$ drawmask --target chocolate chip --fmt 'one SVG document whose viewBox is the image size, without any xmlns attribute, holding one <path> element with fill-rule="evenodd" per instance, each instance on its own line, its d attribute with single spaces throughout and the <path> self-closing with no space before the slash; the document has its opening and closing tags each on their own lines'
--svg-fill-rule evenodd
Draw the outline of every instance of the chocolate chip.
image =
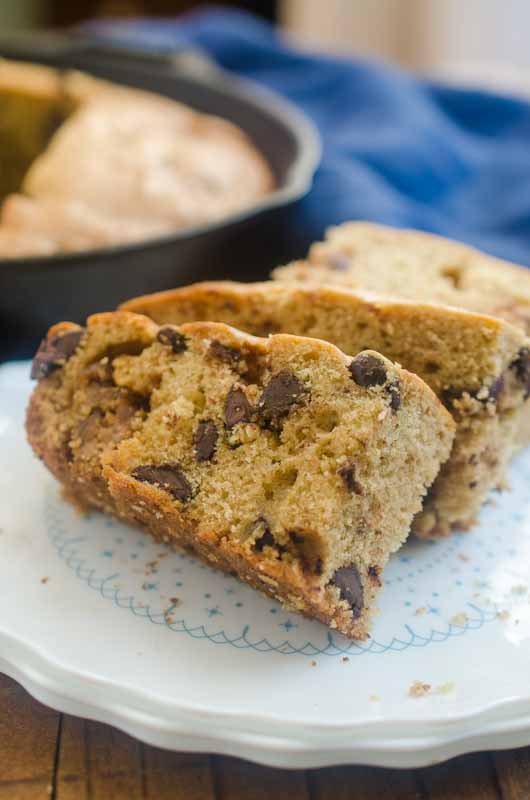
<svg viewBox="0 0 530 800">
<path fill-rule="evenodd" d="M 466 390 L 455 389 L 451 387 L 447 387 L 442 390 L 441 394 L 441 398 L 443 403 L 446 407 L 451 407 L 454 403 L 454 401 L 461 399 Z"/>
<path fill-rule="evenodd" d="M 352 609 L 354 619 L 359 617 L 364 607 L 364 596 L 363 589 L 359 573 L 355 565 L 338 569 L 334 574 L 331 583 L 335 585 L 340 591 L 340 595 L 341 599 L 349 603 Z"/>
<path fill-rule="evenodd" d="M 154 485 L 168 492 L 176 498 L 184 502 L 189 501 L 192 497 L 192 488 L 189 482 L 185 476 L 180 466 L 177 462 L 168 462 L 161 465 L 141 465 L 135 468 L 131 474 L 134 479 Z"/>
<path fill-rule="evenodd" d="M 337 470 L 338 474 L 343 480 L 348 490 L 349 491 L 356 494 L 363 494 L 362 486 L 355 480 L 355 465 L 351 462 L 347 462 Z"/>
<path fill-rule="evenodd" d="M 266 422 L 276 424 L 283 416 L 287 415 L 292 405 L 300 403 L 306 391 L 305 387 L 299 379 L 293 374 L 287 370 L 283 370 L 272 377 L 264 389 L 258 403 L 258 407 L 261 418 Z"/>
<path fill-rule="evenodd" d="M 489 388 L 489 392 L 488 397 L 489 400 L 497 400 L 501 394 L 504 388 L 504 378 L 501 376 L 493 382 Z"/>
<path fill-rule="evenodd" d="M 293 531 L 289 532 L 289 534 L 291 541 L 295 544 L 301 544 L 305 541 L 305 537 Z"/>
<path fill-rule="evenodd" d="M 227 346 L 216 340 L 212 340 L 208 351 L 208 355 L 212 356 L 234 367 L 242 360 L 242 354 L 240 349 Z"/>
<path fill-rule="evenodd" d="M 224 414 L 226 424 L 228 428 L 232 428 L 237 424 L 243 422 L 248 422 L 251 420 L 252 410 L 251 406 L 243 390 L 237 386 L 233 386 L 228 393 L 225 401 Z"/>
<path fill-rule="evenodd" d="M 514 360 L 510 366 L 515 372 L 518 379 L 523 385 L 525 390 L 524 399 L 527 399 L 530 395 L 530 348 L 524 347 L 519 350 L 517 359 Z"/>
<path fill-rule="evenodd" d="M 148 412 L 149 408 L 149 403 L 148 399 L 138 394 L 122 389 L 115 410 L 117 422 L 121 425 L 125 424 L 140 411 Z"/>
<path fill-rule="evenodd" d="M 210 461 L 214 454 L 218 437 L 218 432 L 216 426 L 212 421 L 207 420 L 199 422 L 194 439 L 196 460 L 200 462 L 205 461 Z"/>
<path fill-rule="evenodd" d="M 370 566 L 368 569 L 368 576 L 372 582 L 378 586 L 382 586 L 382 582 L 380 576 L 381 569 L 377 566 Z"/>
<path fill-rule="evenodd" d="M 254 547 L 258 552 L 262 552 L 265 547 L 274 547 L 275 541 L 273 536 L 270 530 L 267 527 L 264 533 L 260 537 L 255 540 Z"/>
<path fill-rule="evenodd" d="M 40 380 L 46 377 L 55 370 L 63 366 L 74 353 L 79 343 L 84 332 L 84 328 L 79 328 L 47 338 L 42 341 L 32 362 L 31 375 L 32 379 Z"/>
<path fill-rule="evenodd" d="M 99 353 L 97 357 L 94 361 L 105 359 L 105 358 L 112 362 L 115 359 L 121 356 L 136 356 L 141 354 L 148 345 L 145 341 L 137 339 L 131 339 L 127 341 L 116 342 L 107 346 L 103 351 Z"/>
<path fill-rule="evenodd" d="M 84 332 L 84 329 L 81 328 L 69 331 L 52 338 L 51 343 L 57 353 L 61 356 L 67 359 L 74 353 Z"/>
<path fill-rule="evenodd" d="M 159 330 L 156 339 L 162 344 L 170 347 L 174 353 L 181 353 L 187 349 L 186 337 L 173 327 L 169 326 L 165 326 Z"/>
<path fill-rule="evenodd" d="M 504 389 L 504 380 L 501 375 L 488 387 L 482 387 L 478 389 L 471 389 L 465 388 L 461 389 L 457 389 L 450 387 L 443 389 L 441 393 L 441 397 L 442 401 L 446 407 L 450 407 L 454 405 L 455 401 L 461 400 L 466 393 L 469 397 L 484 404 L 496 401 Z"/>
<path fill-rule="evenodd" d="M 398 383 L 394 383 L 390 385 L 388 390 L 390 397 L 390 407 L 393 411 L 397 411 L 400 407 L 401 403 L 401 395 L 400 388 Z"/>
<path fill-rule="evenodd" d="M 286 547 L 279 544 L 275 539 L 270 529 L 269 524 L 266 518 L 260 515 L 251 526 L 250 531 L 250 535 L 255 537 L 253 544 L 253 548 L 257 551 L 262 552 L 266 546 L 274 549 L 276 557 L 281 557 L 286 551 Z"/>
<path fill-rule="evenodd" d="M 349 370 L 354 381 L 359 385 L 365 388 L 384 384 L 387 379 L 387 374 L 384 362 L 376 356 L 366 353 L 361 353 L 353 359 L 349 367 Z"/>
<path fill-rule="evenodd" d="M 89 365 L 84 371 L 86 381 L 110 386 L 114 384 L 113 377 L 113 372 L 112 365 L 109 359 L 104 358 L 100 361 Z"/>
</svg>

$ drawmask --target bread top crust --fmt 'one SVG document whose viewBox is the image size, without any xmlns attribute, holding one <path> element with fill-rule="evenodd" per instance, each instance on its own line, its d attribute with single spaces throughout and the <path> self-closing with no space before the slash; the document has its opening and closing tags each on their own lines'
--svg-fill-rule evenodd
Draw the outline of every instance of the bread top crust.
<svg viewBox="0 0 530 800">
<path fill-rule="evenodd" d="M 205 339 L 221 339 L 224 344 L 240 347 L 246 346 L 266 356 L 274 350 L 286 350 L 304 347 L 347 367 L 352 361 L 352 356 L 345 354 L 336 346 L 329 342 L 309 337 L 283 333 L 273 334 L 266 338 L 253 335 L 221 322 L 211 321 L 194 321 L 178 325 L 179 330 L 183 335 L 200 336 Z M 147 316 L 123 308 L 116 311 L 103 312 L 87 317 L 87 329 L 117 325 L 127 327 L 133 326 L 145 340 L 154 340 L 161 327 Z M 395 364 L 381 354 L 367 349 L 365 352 L 370 352 L 382 360 L 388 368 L 399 373 L 400 377 L 406 382 L 422 387 L 425 392 L 432 397 L 437 406 L 438 402 L 431 390 L 418 376 Z M 55 335 L 79 328 L 75 322 L 60 322 L 50 328 L 48 336 Z M 448 413 L 442 408 L 443 415 Z"/>
<path fill-rule="evenodd" d="M 283 333 L 273 334 L 266 338 L 254 336 L 222 322 L 206 321 L 194 321 L 176 326 L 181 335 L 201 338 L 206 341 L 217 340 L 229 347 L 252 351 L 265 359 L 274 358 L 275 354 L 288 357 L 290 352 L 296 353 L 302 351 L 314 354 L 315 358 L 326 360 L 336 367 L 349 367 L 353 360 L 352 356 L 346 354 L 330 342 L 309 337 Z M 129 340 L 133 338 L 137 341 L 139 352 L 153 343 L 162 327 L 146 316 L 124 309 L 99 313 L 88 317 L 85 330 L 94 335 L 88 337 L 88 352 L 82 335 L 75 351 L 69 357 L 74 354 L 73 364 L 67 363 L 66 370 L 75 369 L 78 357 L 83 362 L 89 362 L 102 351 L 107 338 Z M 430 387 L 419 377 L 396 364 L 379 353 L 365 348 L 363 352 L 376 357 L 384 364 L 386 368 L 414 392 L 423 394 L 427 403 L 450 430 L 454 430 L 454 421 Z M 44 340 L 43 344 L 75 331 L 83 332 L 83 328 L 76 323 L 64 321 L 51 326 Z"/>
<path fill-rule="evenodd" d="M 420 302 L 432 301 L 502 318 L 530 333 L 530 272 L 523 267 L 494 257 L 461 243 L 428 233 L 412 230 L 402 230 L 366 222 L 349 222 L 329 229 L 324 240 L 311 245 L 307 258 L 274 270 L 273 279 L 283 282 L 317 282 L 343 286 L 355 290 L 364 289 Z"/>
<path fill-rule="evenodd" d="M 288 332 L 329 340 L 351 355 L 367 347 L 380 352 L 418 374 L 439 394 L 446 388 L 476 388 L 493 383 L 529 343 L 522 331 L 500 319 L 452 307 L 388 298 L 342 287 L 297 284 L 209 282 L 133 299 L 123 304 L 123 309 L 145 314 L 160 324 L 171 323 L 180 324 L 189 320 L 201 319 L 222 321 L 255 333 Z"/>
</svg>

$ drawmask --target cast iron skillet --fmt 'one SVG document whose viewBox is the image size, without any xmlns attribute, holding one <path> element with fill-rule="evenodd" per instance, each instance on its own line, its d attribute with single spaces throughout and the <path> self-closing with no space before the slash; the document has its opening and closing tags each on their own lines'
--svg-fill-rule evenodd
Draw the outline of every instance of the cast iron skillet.
<svg viewBox="0 0 530 800">
<path fill-rule="evenodd" d="M 320 157 L 319 137 L 311 123 L 291 105 L 268 92 L 228 75 L 195 52 L 187 51 L 161 55 L 108 47 L 85 37 L 38 34 L 0 42 L 0 55 L 65 68 L 76 68 L 113 81 L 166 94 L 200 110 L 226 117 L 244 129 L 266 157 L 276 177 L 277 189 L 256 205 L 213 224 L 202 225 L 142 243 L 49 257 L 0 260 L 0 359 L 30 356 L 48 327 L 59 320 L 83 321 L 88 314 L 114 308 L 126 298 L 195 281 L 225 277 L 242 280 L 254 280 L 266 277 L 270 268 L 295 256 L 296 240 L 290 233 L 288 207 L 308 191 Z"/>
</svg>

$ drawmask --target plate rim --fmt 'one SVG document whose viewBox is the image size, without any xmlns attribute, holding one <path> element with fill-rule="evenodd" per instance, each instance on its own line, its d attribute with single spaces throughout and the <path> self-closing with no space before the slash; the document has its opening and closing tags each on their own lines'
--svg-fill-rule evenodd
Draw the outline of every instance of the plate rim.
<svg viewBox="0 0 530 800">
<path fill-rule="evenodd" d="M 33 697 L 58 711 L 111 724 L 147 743 L 165 748 L 239 756 L 269 766 L 315 768 L 345 763 L 389 767 L 421 767 L 481 749 L 503 749 L 530 744 L 530 698 L 512 698 L 475 713 L 427 720 L 375 720 L 370 723 L 344 724 L 325 726 L 298 722 L 302 735 L 295 734 L 296 723 L 274 720 L 283 730 L 264 728 L 272 720 L 235 712 L 214 711 L 196 704 L 187 708 L 176 702 L 165 717 L 152 706 L 163 702 L 149 692 L 117 684 L 101 676 L 86 674 L 56 662 L 36 647 L 0 628 L 0 669 L 21 684 Z M 92 688 L 95 680 L 98 684 L 98 699 L 91 696 L 87 686 Z M 242 718 L 255 725 L 256 729 L 241 727 Z M 516 716 L 512 713 L 516 704 L 520 707 Z M 497 718 L 498 711 L 506 712 Z M 364 737 L 357 737 L 360 729 Z"/>
<path fill-rule="evenodd" d="M 278 714 L 249 712 L 193 702 L 187 703 L 151 690 L 117 681 L 102 674 L 76 667 L 54 656 L 49 646 L 40 646 L 31 641 L 31 633 L 15 632 L 0 620 L 0 670 L 18 681 L 32 696 L 58 711 L 109 723 L 146 742 L 169 749 L 235 755 L 270 766 L 285 767 L 321 767 L 344 763 L 391 767 L 420 767 L 481 749 L 500 749 L 530 744 L 530 691 L 480 705 L 471 711 L 450 711 L 450 716 L 433 715 L 414 719 L 390 717 L 353 722 L 313 721 L 281 718 Z M 0 379 L 25 367 L 27 361 L 0 365 Z"/>
</svg>

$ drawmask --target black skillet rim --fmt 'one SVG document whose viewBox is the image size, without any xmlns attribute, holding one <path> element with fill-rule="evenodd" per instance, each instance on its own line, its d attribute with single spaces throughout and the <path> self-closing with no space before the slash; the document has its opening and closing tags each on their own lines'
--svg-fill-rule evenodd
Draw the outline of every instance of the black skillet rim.
<svg viewBox="0 0 530 800">
<path fill-rule="evenodd" d="M 0 259 L 0 270 L 23 272 L 62 269 L 70 262 L 68 269 L 79 269 L 92 264 L 100 258 L 125 257 L 130 253 L 142 249 L 147 251 L 183 241 L 189 241 L 287 205 L 305 195 L 311 187 L 314 175 L 320 163 L 322 152 L 320 136 L 314 123 L 292 103 L 270 90 L 252 81 L 234 75 L 211 63 L 205 75 L 201 75 L 191 78 L 228 95 L 234 96 L 270 116 L 281 120 L 289 129 L 297 145 L 297 154 L 289 169 L 282 185 L 264 197 L 260 202 L 213 222 L 185 228 L 172 233 L 121 245 L 42 256 Z M 7 52 L 6 57 L 16 58 L 16 52 Z M 34 63 L 39 63 L 37 54 Z M 28 55 L 24 52 L 23 61 Z"/>
</svg>

